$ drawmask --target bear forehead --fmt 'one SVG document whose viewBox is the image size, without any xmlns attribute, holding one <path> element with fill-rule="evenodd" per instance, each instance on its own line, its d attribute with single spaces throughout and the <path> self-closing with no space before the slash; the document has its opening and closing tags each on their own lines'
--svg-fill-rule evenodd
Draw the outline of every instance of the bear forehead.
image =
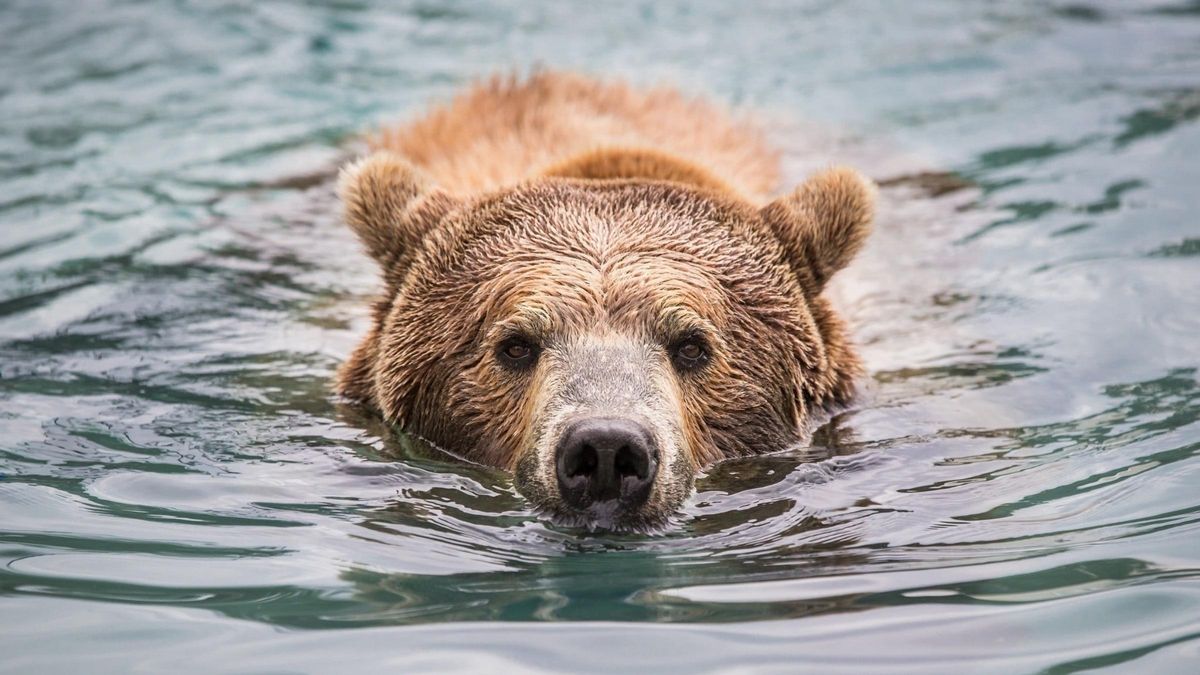
<svg viewBox="0 0 1200 675">
<path fill-rule="evenodd" d="M 757 307 L 776 312 L 780 304 L 793 306 L 802 300 L 772 235 L 764 234 L 755 209 L 747 204 L 685 185 L 639 181 L 583 181 L 551 179 L 525 185 L 462 205 L 444 225 L 410 275 L 406 307 L 425 307 L 428 299 L 439 298 L 497 328 L 547 334 L 590 325 L 633 328 L 669 335 L 696 328 L 712 330 Z"/>
<path fill-rule="evenodd" d="M 419 274 L 427 290 L 439 295 L 455 295 L 497 322 L 519 322 L 524 330 L 551 331 L 560 325 L 599 322 L 653 327 L 666 333 L 728 322 L 729 315 L 758 304 L 797 299 L 772 235 L 763 234 L 754 209 L 745 204 L 682 185 L 636 181 L 576 181 L 559 179 L 525 186 L 468 205 L 458 212 L 448 234 L 453 246 L 425 262 L 433 275 Z"/>
<path fill-rule="evenodd" d="M 579 181 L 567 179 L 544 179 L 466 204 L 457 212 L 451 235 L 456 250 L 448 251 L 464 269 L 552 262 L 560 259 L 608 269 L 635 261 L 650 264 L 656 259 L 689 267 L 736 273 L 740 268 L 757 268 L 781 260 L 778 244 L 765 229 L 754 208 L 741 201 L 687 185 L 663 182 L 631 181 Z"/>
<path fill-rule="evenodd" d="M 526 257 L 522 266 L 500 265 L 468 290 L 474 306 L 485 308 L 493 320 L 526 333 L 551 334 L 563 329 L 602 326 L 634 328 L 668 335 L 725 323 L 729 309 L 736 303 L 721 278 L 700 266 L 641 252 L 612 256 L 599 262 L 581 257 Z"/>
</svg>

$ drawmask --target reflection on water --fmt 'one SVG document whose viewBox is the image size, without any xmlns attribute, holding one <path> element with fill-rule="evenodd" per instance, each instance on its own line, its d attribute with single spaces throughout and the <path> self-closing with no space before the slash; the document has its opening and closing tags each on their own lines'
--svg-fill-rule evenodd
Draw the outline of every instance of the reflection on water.
<svg viewBox="0 0 1200 675">
<path fill-rule="evenodd" d="M 640 669 L 688 670 L 805 664 L 823 673 L 903 666 L 930 672 L 1072 672 L 1107 667 L 1191 673 L 1200 650 L 1200 306 L 1195 184 L 1200 184 L 1200 14 L 1192 4 L 909 3 L 866 9 L 837 4 L 632 3 L 619 6 L 258 2 L 255 6 L 105 2 L 82 13 L 54 3 L 18 2 L 0 6 L 0 644 L 0 669 L 160 671 L 187 663 L 214 670 Z M 589 534 L 548 525 L 529 512 L 503 472 L 460 464 L 329 398 L 327 380 L 363 328 L 375 272 L 335 220 L 330 181 L 338 161 L 355 150 L 352 133 L 397 115 L 499 65 L 541 62 L 678 82 L 765 111 L 794 176 L 836 160 L 861 166 L 883 184 L 877 235 L 834 291 L 853 321 L 872 375 L 861 405 L 829 422 L 805 449 L 712 466 L 670 530 L 654 536 Z"/>
</svg>

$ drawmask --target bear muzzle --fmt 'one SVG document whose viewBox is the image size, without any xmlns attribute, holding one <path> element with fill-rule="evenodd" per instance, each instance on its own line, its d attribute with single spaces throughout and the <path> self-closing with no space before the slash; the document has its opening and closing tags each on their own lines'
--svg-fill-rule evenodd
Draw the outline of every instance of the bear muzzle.
<svg viewBox="0 0 1200 675">
<path fill-rule="evenodd" d="M 546 347 L 538 367 L 528 449 L 522 452 L 515 464 L 515 486 L 534 508 L 558 524 L 616 531 L 651 530 L 667 522 L 690 491 L 694 470 L 682 431 L 682 408 L 677 398 L 670 362 L 659 347 L 635 336 L 624 336 L 611 331 L 588 332 Z"/>
<path fill-rule="evenodd" d="M 640 508 L 648 499 L 658 472 L 659 454 L 653 433 L 645 424 L 629 417 L 588 417 L 573 421 L 566 426 L 555 449 L 556 476 L 560 495 L 564 502 L 573 508 L 584 509 L 607 502 L 616 502 L 617 509 L 630 510 Z"/>
</svg>

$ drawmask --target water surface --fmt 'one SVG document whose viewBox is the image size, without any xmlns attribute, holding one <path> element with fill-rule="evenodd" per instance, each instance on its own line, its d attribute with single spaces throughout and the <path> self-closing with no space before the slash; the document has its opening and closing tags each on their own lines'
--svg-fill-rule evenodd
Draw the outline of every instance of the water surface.
<svg viewBox="0 0 1200 675">
<path fill-rule="evenodd" d="M 1178 2 L 1114 3 L 595 3 L 43 2 L 0 2 L 0 669 L 12 672 L 493 670 L 765 670 L 857 673 L 877 669 L 933 673 L 1196 672 L 1200 648 L 1200 5 Z M 877 237 L 836 287 L 873 374 L 862 404 L 822 429 L 809 449 L 714 466 L 672 530 L 657 536 L 591 536 L 546 525 L 528 512 L 504 473 L 457 465 L 403 441 L 329 396 L 328 378 L 363 330 L 375 272 L 334 216 L 329 171 L 355 150 L 354 133 L 403 116 L 482 73 L 540 63 L 677 84 L 759 110 L 787 150 L 791 177 L 833 161 L 854 163 L 884 183 Z M 899 178 L 922 171 L 954 171 L 958 187 Z"/>
</svg>

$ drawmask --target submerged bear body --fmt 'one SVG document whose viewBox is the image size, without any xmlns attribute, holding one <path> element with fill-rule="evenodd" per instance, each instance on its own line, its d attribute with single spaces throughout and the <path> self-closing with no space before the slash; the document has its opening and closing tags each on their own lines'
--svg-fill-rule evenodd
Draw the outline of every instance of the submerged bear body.
<svg viewBox="0 0 1200 675">
<path fill-rule="evenodd" d="M 477 85 L 441 108 L 375 138 L 373 154 L 346 167 L 338 184 L 347 220 L 381 268 L 384 282 L 371 329 L 338 374 L 338 392 L 377 410 L 388 422 L 466 459 L 511 470 L 520 493 L 559 522 L 617 529 L 649 529 L 663 524 L 690 493 L 695 472 L 721 458 L 777 451 L 802 441 L 820 412 L 849 402 L 861 367 L 843 325 L 821 293 L 830 276 L 850 261 L 869 231 L 873 199 L 872 185 L 850 169 L 828 169 L 771 202 L 779 177 L 778 158 L 752 126 L 737 123 L 719 108 L 666 89 L 641 90 L 565 74 L 538 74 L 526 80 L 496 79 Z"/>
</svg>

